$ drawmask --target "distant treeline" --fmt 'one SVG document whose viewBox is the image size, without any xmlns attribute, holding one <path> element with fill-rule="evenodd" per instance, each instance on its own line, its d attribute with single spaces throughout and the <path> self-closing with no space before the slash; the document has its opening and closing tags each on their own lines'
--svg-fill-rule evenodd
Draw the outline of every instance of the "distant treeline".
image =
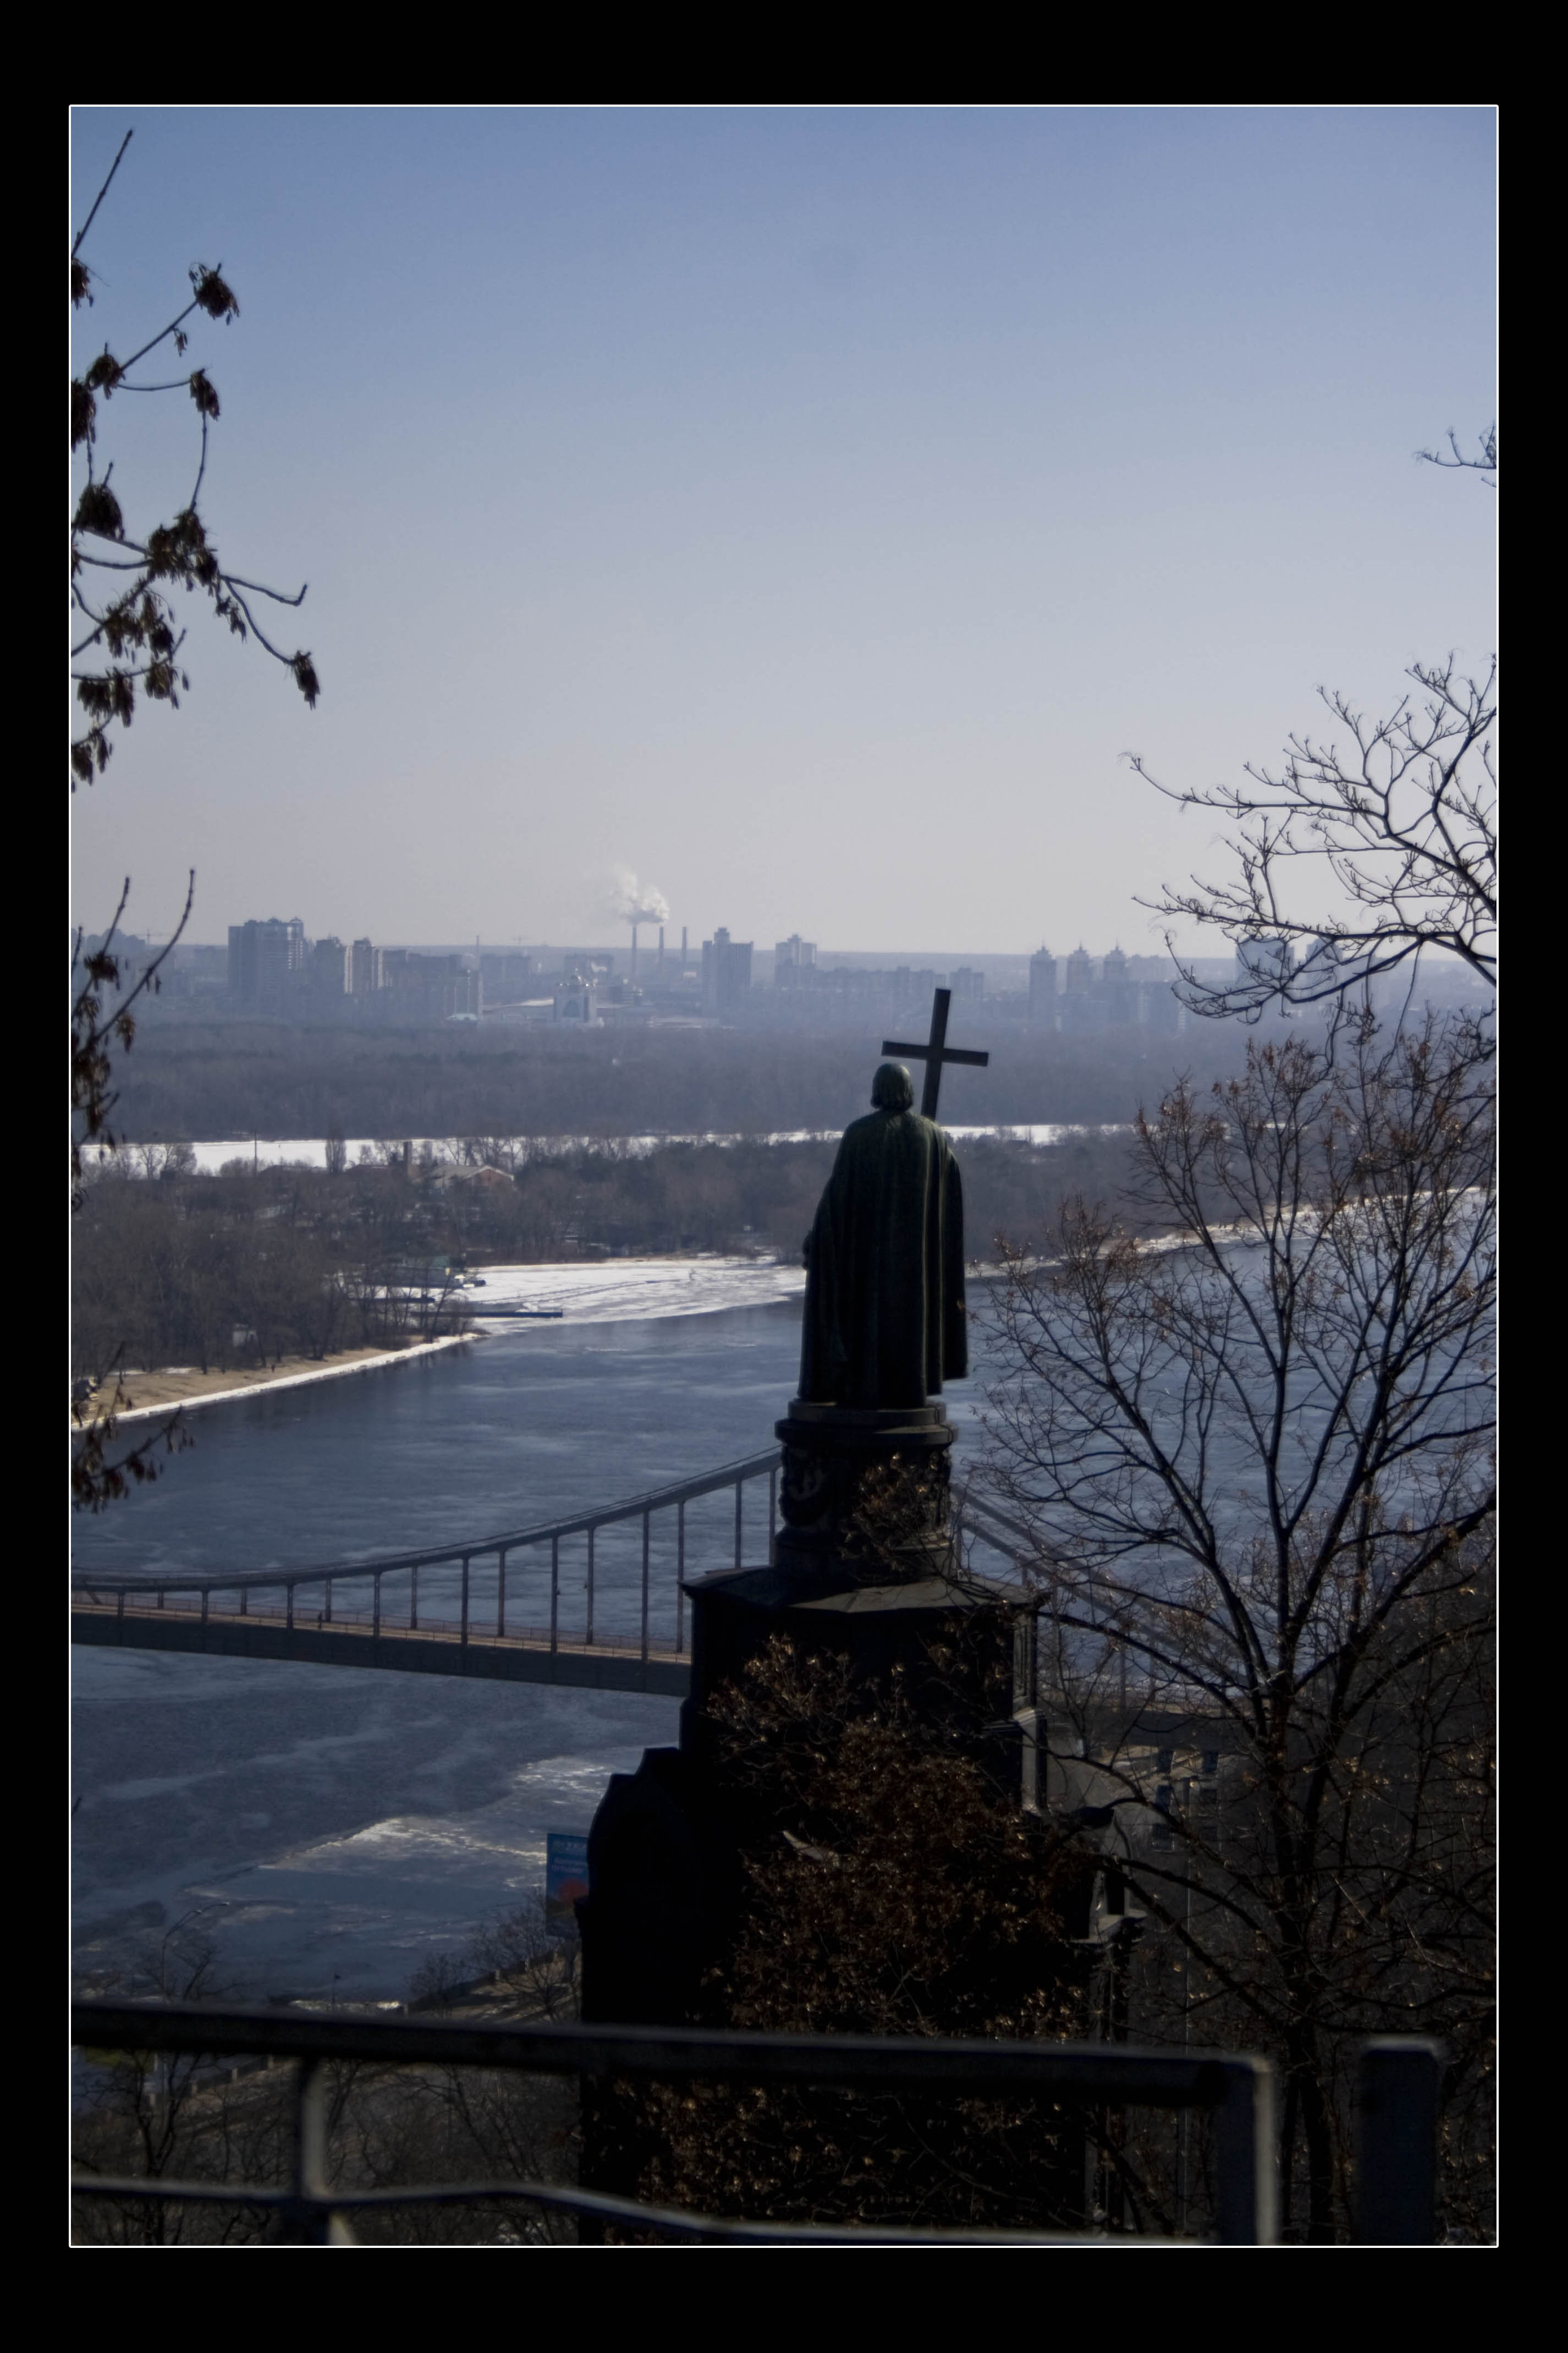
<svg viewBox="0 0 1568 2353">
<path fill-rule="evenodd" d="M 244 1136 L 624 1135 L 668 1132 L 753 1133 L 840 1128 L 867 1107 L 880 1040 L 872 1037 L 658 1027 L 585 1032 L 564 1029 L 361 1032 L 262 1020 L 178 1020 L 149 1024 L 116 1067 L 118 1132 L 142 1141 L 199 1141 Z M 1121 1122 L 1156 1103 L 1179 1068 L 1206 1078 L 1240 1071 L 1247 1035 L 1238 1023 L 1202 1023 L 1184 1038 L 1157 1038 L 1132 1029 L 1082 1038 L 961 1024 L 955 1016 L 954 1043 L 989 1048 L 990 1069 L 947 1071 L 940 1103 L 943 1122 L 963 1124 Z"/>
<path fill-rule="evenodd" d="M 130 1156 L 90 1183 L 76 1232 L 74 1371 L 100 1378 L 111 1365 L 218 1367 L 416 1337 L 452 1312 L 441 1264 L 537 1261 L 622 1253 L 755 1250 L 794 1258 L 808 1230 L 837 1145 L 827 1141 L 788 1145 L 670 1145 L 639 1155 L 612 1143 L 556 1155 L 475 1144 L 466 1163 L 252 1170 L 237 1162 L 215 1177 L 195 1175 L 181 1149 Z M 989 1138 L 964 1144 L 962 1154 L 969 1254 L 989 1258 L 1000 1233 L 1016 1240 L 1046 1234 L 1071 1194 L 1114 1199 L 1126 1183 L 1131 1147 L 1125 1136 L 1084 1136 L 1042 1149 Z"/>
</svg>

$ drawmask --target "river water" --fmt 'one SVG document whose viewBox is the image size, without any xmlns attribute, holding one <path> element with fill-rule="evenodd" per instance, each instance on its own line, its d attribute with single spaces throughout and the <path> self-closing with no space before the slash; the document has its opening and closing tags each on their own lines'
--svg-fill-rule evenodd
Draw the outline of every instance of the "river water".
<svg viewBox="0 0 1568 2353">
<path fill-rule="evenodd" d="M 211 1941 L 217 1979 L 235 1995 L 395 1999 L 420 1961 L 542 1886 L 546 1832 L 585 1830 L 610 1772 L 633 1768 L 643 1747 L 676 1738 L 678 1703 L 658 1698 L 295 1664 L 79 1649 L 75 1652 L 75 1920 L 79 1975 L 96 1982 L 149 1962 L 170 1929 L 184 1922 Z M 761 1269 L 703 1283 L 710 1312 L 685 1315 L 666 1289 L 653 1315 L 639 1313 L 636 1283 L 584 1316 L 498 1329 L 471 1346 L 386 1371 L 213 1407 L 191 1418 L 196 1443 L 152 1484 L 79 1529 L 77 1567 L 114 1572 L 298 1565 L 416 1548 L 546 1520 L 697 1473 L 764 1449 L 796 1383 L 800 1305 Z M 731 1497 L 691 1508 L 691 1567 L 720 1566 L 733 1537 Z M 947 1396 L 962 1437 L 975 1411 L 972 1384 Z M 762 1558 L 764 1505 L 749 1531 L 748 1556 Z"/>
</svg>

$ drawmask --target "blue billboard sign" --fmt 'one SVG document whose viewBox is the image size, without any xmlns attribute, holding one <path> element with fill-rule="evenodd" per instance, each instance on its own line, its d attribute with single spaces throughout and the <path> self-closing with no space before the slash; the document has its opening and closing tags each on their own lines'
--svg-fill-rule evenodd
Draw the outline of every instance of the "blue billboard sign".
<svg viewBox="0 0 1568 2353">
<path fill-rule="evenodd" d="M 545 1906 L 546 1921 L 574 1934 L 577 1926 L 574 1902 L 588 1894 L 588 1839 L 586 1835 L 552 1832 L 547 1834 Z"/>
</svg>

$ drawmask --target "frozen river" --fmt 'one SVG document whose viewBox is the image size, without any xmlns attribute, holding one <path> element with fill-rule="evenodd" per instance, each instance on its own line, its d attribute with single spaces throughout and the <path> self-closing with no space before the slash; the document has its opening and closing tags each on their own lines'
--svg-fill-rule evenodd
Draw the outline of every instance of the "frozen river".
<svg viewBox="0 0 1568 2353">
<path fill-rule="evenodd" d="M 75 1651 L 76 1935 L 82 1975 L 143 1959 L 174 1923 L 195 1917 L 216 1947 L 218 1976 L 236 1993 L 370 1999 L 399 1996 L 420 1960 L 542 1885 L 546 1832 L 585 1830 L 608 1775 L 677 1734 L 675 1701 L 315 1666 L 80 1649 Z M 110 1571 L 302 1563 L 386 1552 L 560 1515 L 705 1470 L 764 1448 L 795 1384 L 800 1311 L 793 1272 L 707 1266 L 527 1271 L 541 1303 L 565 1305 L 563 1322 L 503 1325 L 477 1344 L 391 1371 L 214 1407 L 195 1421 L 195 1448 L 173 1461 L 162 1479 L 79 1530 L 78 1566 Z M 966 1384 L 948 1395 L 961 1424 L 974 1409 Z"/>
</svg>

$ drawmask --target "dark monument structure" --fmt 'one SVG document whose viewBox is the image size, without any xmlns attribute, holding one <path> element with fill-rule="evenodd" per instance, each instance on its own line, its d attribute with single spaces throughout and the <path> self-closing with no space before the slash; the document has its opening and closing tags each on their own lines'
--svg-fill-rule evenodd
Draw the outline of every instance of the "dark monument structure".
<svg viewBox="0 0 1568 2353">
<path fill-rule="evenodd" d="M 963 1574 L 949 1520 L 952 1430 L 938 1401 L 943 1384 L 967 1373 L 962 1187 L 956 1159 L 934 1116 L 942 1066 L 989 1058 L 945 1047 L 949 991 L 938 990 L 928 1042 L 884 1041 L 883 1052 L 925 1060 L 922 1108 L 917 1114 L 909 1071 L 888 1060 L 875 1073 L 871 1113 L 847 1128 L 808 1239 L 800 1390 L 775 1428 L 783 1447 L 782 1525 L 769 1563 L 692 1580 L 692 1674 L 678 1748 L 647 1750 L 637 1773 L 613 1777 L 589 1836 L 589 1895 L 580 1903 L 585 2020 L 671 2025 L 695 2017 L 703 1973 L 722 1953 L 739 1919 L 747 1799 L 729 1781 L 706 1710 L 782 1633 L 802 1656 L 836 1655 L 871 1695 L 896 1665 L 916 1708 L 1026 1808 L 1037 1804 L 1034 1609 L 1025 1590 Z"/>
</svg>

